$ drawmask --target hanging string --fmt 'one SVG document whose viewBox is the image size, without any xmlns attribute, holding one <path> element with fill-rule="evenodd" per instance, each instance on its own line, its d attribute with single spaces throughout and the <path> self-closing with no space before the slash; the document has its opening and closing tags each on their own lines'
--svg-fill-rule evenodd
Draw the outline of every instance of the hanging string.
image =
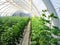
<svg viewBox="0 0 60 45">
<path fill-rule="evenodd" d="M 32 0 L 30 0 L 30 10 L 32 13 Z"/>
</svg>

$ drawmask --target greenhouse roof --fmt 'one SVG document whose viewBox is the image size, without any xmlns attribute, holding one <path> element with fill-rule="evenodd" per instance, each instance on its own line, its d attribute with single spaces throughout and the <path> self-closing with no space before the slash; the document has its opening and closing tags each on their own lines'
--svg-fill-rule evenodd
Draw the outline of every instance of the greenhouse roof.
<svg viewBox="0 0 60 45">
<path fill-rule="evenodd" d="M 26 12 L 26 13 L 32 14 L 32 15 L 37 15 L 37 16 L 40 16 L 41 13 L 42 13 L 42 10 L 48 9 L 49 11 L 51 12 L 52 9 L 54 8 L 54 11 L 53 12 L 57 13 L 59 15 L 59 12 L 60 12 L 60 7 L 59 7 L 60 1 L 59 0 L 0 0 L 0 14 L 1 16 L 6 16 L 6 15 L 9 15 L 9 16 L 15 13 L 15 12 L 20 10 L 20 11 Z M 49 7 L 52 8 L 49 10 Z M 51 2 L 50 4 L 49 2 Z M 48 2 L 46 3 L 46 2 Z M 48 5 L 47 4 L 48 3 Z M 48 5 L 49 5 L 49 6 Z M 51 6 L 50 6 L 51 5 Z"/>
<path fill-rule="evenodd" d="M 60 13 L 60 1 L 58 0 L 51 0 L 52 3 L 59 17 Z"/>
</svg>

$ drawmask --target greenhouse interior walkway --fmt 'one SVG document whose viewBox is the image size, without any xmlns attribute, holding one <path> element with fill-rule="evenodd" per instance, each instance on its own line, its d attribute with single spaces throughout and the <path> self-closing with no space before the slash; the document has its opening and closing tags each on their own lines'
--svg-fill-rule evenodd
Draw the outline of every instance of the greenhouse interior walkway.
<svg viewBox="0 0 60 45">
<path fill-rule="evenodd" d="M 26 30 L 23 41 L 22 45 L 30 45 L 30 23 L 32 22 L 29 22 L 27 26 Z"/>
<path fill-rule="evenodd" d="M 60 1 L 58 0 L 0 0 L 0 45 L 60 45 Z"/>
</svg>

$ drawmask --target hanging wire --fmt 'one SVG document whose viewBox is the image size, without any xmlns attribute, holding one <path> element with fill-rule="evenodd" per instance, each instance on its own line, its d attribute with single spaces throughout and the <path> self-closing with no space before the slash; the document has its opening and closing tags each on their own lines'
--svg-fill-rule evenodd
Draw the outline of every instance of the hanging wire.
<svg viewBox="0 0 60 45">
<path fill-rule="evenodd" d="M 32 13 L 32 0 L 30 0 L 30 9 Z"/>
</svg>

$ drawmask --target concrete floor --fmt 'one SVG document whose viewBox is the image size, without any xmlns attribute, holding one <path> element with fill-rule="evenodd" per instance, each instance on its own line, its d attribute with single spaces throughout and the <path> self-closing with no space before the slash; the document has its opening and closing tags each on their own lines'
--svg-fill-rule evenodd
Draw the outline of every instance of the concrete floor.
<svg viewBox="0 0 60 45">
<path fill-rule="evenodd" d="M 18 44 L 17 42 L 17 45 L 30 45 L 30 21 L 26 27 L 25 27 L 23 35 L 23 39 L 19 41 L 21 42 Z"/>
<path fill-rule="evenodd" d="M 22 45 L 29 45 L 30 43 L 30 22 L 29 22 L 26 29 L 26 32 L 23 39 Z"/>
</svg>

